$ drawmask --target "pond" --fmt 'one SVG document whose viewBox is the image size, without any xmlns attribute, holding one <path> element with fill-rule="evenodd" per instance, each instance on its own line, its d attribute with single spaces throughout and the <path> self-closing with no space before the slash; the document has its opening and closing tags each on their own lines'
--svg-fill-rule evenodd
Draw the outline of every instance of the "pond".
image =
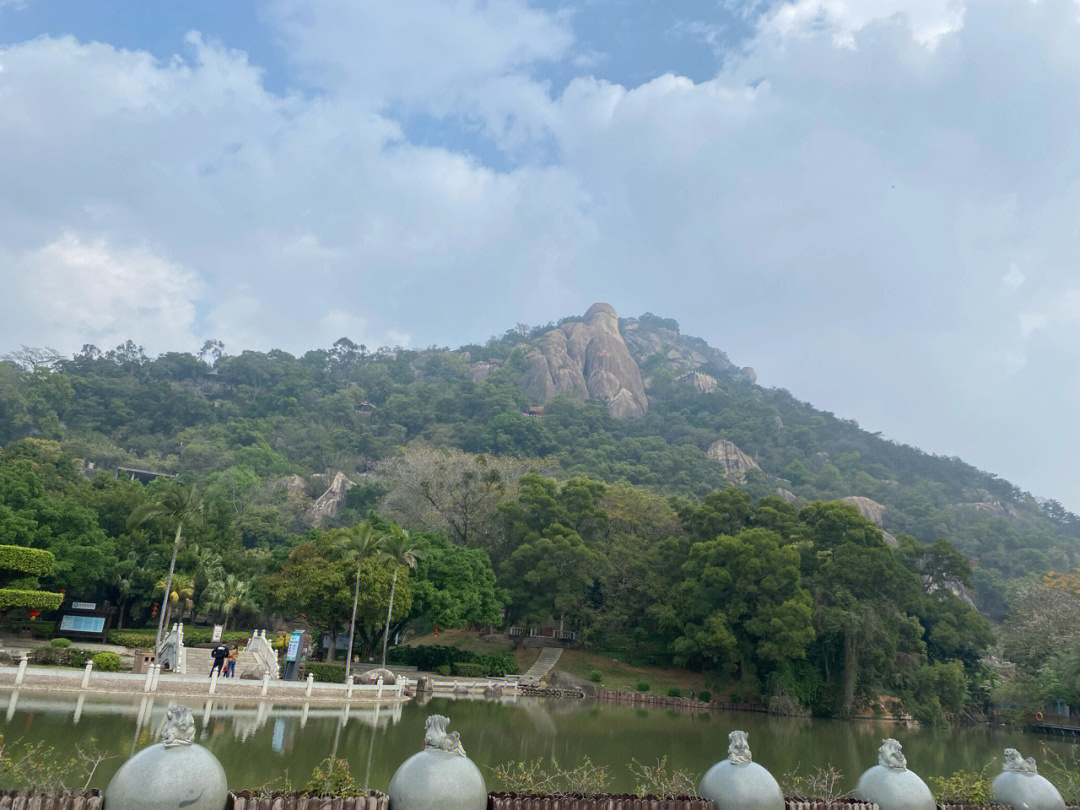
<svg viewBox="0 0 1080 810">
<path fill-rule="evenodd" d="M 563 766 L 577 766 L 585 756 L 611 769 L 613 791 L 633 791 L 635 782 L 627 765 L 633 760 L 650 764 L 667 755 L 669 766 L 700 774 L 727 753 L 727 733 L 736 728 L 747 730 L 755 759 L 779 777 L 790 771 L 831 765 L 845 775 L 848 790 L 861 771 L 874 763 L 881 738 L 891 735 L 902 742 L 911 768 L 925 778 L 947 775 L 958 769 L 979 770 L 996 756 L 995 773 L 1004 747 L 1015 747 L 1043 763 L 1050 749 L 1064 757 L 1071 747 L 1069 741 L 980 726 L 917 730 L 885 722 L 787 718 L 745 713 L 692 713 L 658 709 L 639 709 L 589 702 L 521 698 L 511 703 L 434 699 L 424 706 L 411 703 L 391 709 L 351 709 L 346 719 L 344 710 L 222 701 L 184 701 L 194 712 L 198 740 L 221 760 L 233 789 L 255 788 L 288 776 L 296 789 L 302 788 L 313 768 L 336 748 L 338 756 L 348 760 L 353 778 L 383 791 L 399 764 L 422 746 L 425 718 L 434 712 L 449 716 L 471 758 L 483 769 L 490 790 L 498 788 L 487 769 L 509 761 L 556 757 Z M 11 692 L 0 692 L 0 730 L 7 744 L 41 741 L 65 755 L 93 741 L 112 756 L 97 770 L 91 786 L 102 787 L 132 751 L 153 741 L 170 701 L 160 697 L 152 701 L 137 697 L 127 703 L 86 696 L 80 705 L 76 698 L 22 689 L 13 704 Z"/>
</svg>

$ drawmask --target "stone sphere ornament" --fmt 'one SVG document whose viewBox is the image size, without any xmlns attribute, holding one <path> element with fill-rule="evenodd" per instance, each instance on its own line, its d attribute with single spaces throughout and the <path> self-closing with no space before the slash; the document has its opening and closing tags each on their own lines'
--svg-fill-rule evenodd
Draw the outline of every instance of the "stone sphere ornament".
<svg viewBox="0 0 1080 810">
<path fill-rule="evenodd" d="M 991 786 L 995 802 L 1010 806 L 1015 810 L 1064 810 L 1065 803 L 1061 794 L 1051 782 L 1038 774 L 1036 764 L 1033 758 L 1024 759 L 1016 749 L 1008 748 L 1004 751 L 1005 759 L 1001 773 L 994 780 Z"/>
<path fill-rule="evenodd" d="M 883 740 L 878 752 L 878 765 L 871 767 L 860 776 L 853 793 L 856 799 L 877 804 L 881 810 L 936 810 L 936 800 L 926 783 L 913 772 L 907 769 L 907 763 L 900 743 L 892 738 Z"/>
<path fill-rule="evenodd" d="M 473 762 L 467 757 L 457 732 L 448 733 L 449 719 L 438 714 L 427 717 L 423 750 L 407 759 L 394 774 L 387 791 L 393 810 L 487 810 L 487 790 L 482 774 Z"/>
<path fill-rule="evenodd" d="M 104 791 L 104 805 L 111 810 L 225 810 L 228 790 L 224 769 L 212 753 L 194 742 L 195 730 L 191 709 L 176 705 L 169 707 L 159 742 L 140 751 L 121 766 Z"/>
<path fill-rule="evenodd" d="M 775 778 L 762 766 L 753 762 L 746 731 L 735 730 L 729 734 L 729 756 L 709 769 L 702 778 L 698 788 L 698 795 L 713 801 L 718 810 L 783 810 L 785 803 L 781 789 Z"/>
</svg>

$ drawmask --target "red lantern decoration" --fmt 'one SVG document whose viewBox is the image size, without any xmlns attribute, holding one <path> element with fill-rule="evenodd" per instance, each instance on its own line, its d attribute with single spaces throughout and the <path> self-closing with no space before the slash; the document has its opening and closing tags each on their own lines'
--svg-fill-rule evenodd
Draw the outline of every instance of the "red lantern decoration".
<svg viewBox="0 0 1080 810">
<path fill-rule="evenodd" d="M 40 611 L 36 609 L 32 609 L 34 610 L 29 611 L 28 615 L 31 620 L 37 620 L 40 615 Z"/>
<path fill-rule="evenodd" d="M 159 610 L 158 603 L 154 602 L 151 609 L 151 617 L 157 617 Z"/>
</svg>

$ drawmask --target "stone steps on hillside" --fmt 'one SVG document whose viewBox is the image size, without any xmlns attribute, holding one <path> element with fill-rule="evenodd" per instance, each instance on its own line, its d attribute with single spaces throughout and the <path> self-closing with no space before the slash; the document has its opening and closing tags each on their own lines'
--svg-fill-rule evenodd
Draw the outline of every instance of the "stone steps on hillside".
<svg viewBox="0 0 1080 810">
<path fill-rule="evenodd" d="M 547 647 L 542 649 L 539 657 L 529 670 L 520 678 L 520 684 L 527 686 L 535 686 L 555 667 L 563 652 L 563 647 Z"/>
</svg>

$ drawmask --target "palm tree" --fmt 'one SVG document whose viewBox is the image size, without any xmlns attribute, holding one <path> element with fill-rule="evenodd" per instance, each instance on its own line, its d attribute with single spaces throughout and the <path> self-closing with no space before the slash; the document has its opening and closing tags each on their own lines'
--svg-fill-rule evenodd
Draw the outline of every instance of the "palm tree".
<svg viewBox="0 0 1080 810">
<path fill-rule="evenodd" d="M 381 541 L 375 537 L 370 521 L 363 521 L 341 539 L 338 546 L 343 562 L 351 566 L 355 563 L 355 584 L 346 660 L 346 682 L 350 677 L 360 585 L 361 567 L 366 559 L 381 553 Z"/>
<path fill-rule="evenodd" d="M 170 617 L 178 606 L 181 621 L 187 612 L 192 611 L 195 605 L 194 597 L 195 591 L 194 581 L 190 575 L 182 574 L 174 574 L 171 583 L 167 584 L 165 579 L 160 579 L 155 585 L 156 589 L 169 588 L 167 596 Z M 168 617 L 164 623 L 168 625 Z"/>
<path fill-rule="evenodd" d="M 418 561 L 423 559 L 426 555 L 422 549 L 414 545 L 408 531 L 395 525 L 388 536 L 384 538 L 381 544 L 381 551 L 385 559 L 391 562 L 394 566 L 381 659 L 381 669 L 386 667 L 387 648 L 398 574 L 402 566 L 406 566 L 410 569 L 415 569 Z"/>
<path fill-rule="evenodd" d="M 181 542 L 184 523 L 197 521 L 201 516 L 204 504 L 193 485 L 174 485 L 160 494 L 156 499 L 143 504 L 136 508 L 129 519 L 129 525 L 133 527 L 138 526 L 150 520 L 175 519 L 177 523 L 168 575 L 164 582 L 164 591 L 156 636 L 154 652 L 157 653 L 161 644 L 166 610 L 172 590 L 172 581 L 174 574 L 176 559 Z"/>
<path fill-rule="evenodd" d="M 226 631 L 233 616 L 242 614 L 254 608 L 251 581 L 243 580 L 232 574 L 227 574 L 224 579 L 219 579 L 212 582 L 207 589 L 206 601 L 211 609 L 222 614 L 224 618 L 224 626 Z"/>
</svg>

